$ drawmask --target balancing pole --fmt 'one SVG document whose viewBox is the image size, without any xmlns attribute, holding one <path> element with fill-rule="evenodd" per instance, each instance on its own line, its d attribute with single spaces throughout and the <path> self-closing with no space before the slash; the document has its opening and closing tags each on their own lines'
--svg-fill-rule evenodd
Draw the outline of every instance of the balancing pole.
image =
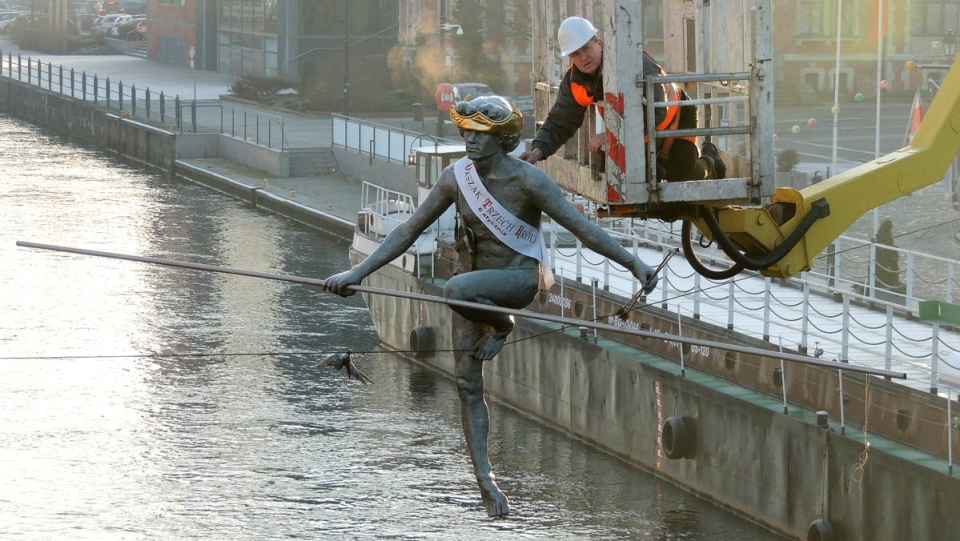
<svg viewBox="0 0 960 541">
<path fill-rule="evenodd" d="M 423 294 L 357 285 L 351 287 L 354 291 L 483 310 L 556 323 L 576 328 L 586 327 L 605 331 L 707 347 L 723 350 L 846 371 L 907 380 L 907 375 L 903 373 L 820 360 L 800 355 L 688 337 L 684 337 L 657 332 L 634 329 L 593 321 L 583 320 L 541 313 L 526 309 L 514 309 Z M 324 287 L 324 280 L 182 261 L 133 255 L 22 241 L 17 241 L 16 246 L 62 252 L 196 270 L 236 275 Z"/>
</svg>

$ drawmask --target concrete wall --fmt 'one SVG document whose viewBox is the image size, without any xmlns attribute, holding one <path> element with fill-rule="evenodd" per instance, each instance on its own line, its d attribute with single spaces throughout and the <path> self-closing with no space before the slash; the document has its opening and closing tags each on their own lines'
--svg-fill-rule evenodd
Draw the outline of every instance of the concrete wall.
<svg viewBox="0 0 960 541">
<path fill-rule="evenodd" d="M 185 159 L 187 160 L 209 158 L 215 158 L 220 156 L 220 144 L 221 134 L 205 133 L 184 133 L 177 136 L 176 151 L 178 159 Z"/>
<path fill-rule="evenodd" d="M 251 144 L 242 140 L 221 134 L 219 142 L 220 157 L 264 172 L 271 176 L 285 178 L 289 176 L 289 157 L 279 150 Z"/>
<path fill-rule="evenodd" d="M 10 79 L 0 79 L 0 109 L 71 138 L 79 140 L 116 153 L 123 158 L 132 159 L 146 165 L 166 170 L 172 170 L 176 155 L 176 133 L 148 125 L 90 103 L 47 91 Z"/>
<path fill-rule="evenodd" d="M 340 171 L 349 176 L 356 178 L 363 179 L 388 189 L 416 197 L 416 183 L 412 181 L 415 175 L 415 166 L 409 166 L 404 163 L 390 162 L 375 158 L 371 160 L 370 156 L 366 154 L 361 154 L 355 151 L 341 148 L 334 148 L 334 153 Z"/>
</svg>

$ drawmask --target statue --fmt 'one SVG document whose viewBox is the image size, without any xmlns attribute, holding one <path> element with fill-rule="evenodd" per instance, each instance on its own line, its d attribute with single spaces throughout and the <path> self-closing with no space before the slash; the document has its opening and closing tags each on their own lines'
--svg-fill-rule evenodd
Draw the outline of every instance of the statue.
<svg viewBox="0 0 960 541">
<path fill-rule="evenodd" d="M 365 261 L 325 280 L 324 289 L 347 297 L 355 292 L 349 287 L 404 253 L 418 237 L 452 205 L 456 205 L 458 216 L 457 247 L 460 258 L 461 271 L 448 281 L 443 294 L 448 298 L 516 309 L 527 307 L 537 295 L 542 280 L 549 289 L 554 280 L 546 258 L 546 248 L 539 230 L 543 213 L 578 237 L 583 245 L 629 269 L 646 292 L 652 291 L 658 282 L 653 269 L 625 250 L 600 227 L 589 221 L 567 200 L 558 186 L 539 168 L 507 154 L 518 145 L 523 124 L 520 112 L 502 96 L 486 96 L 457 104 L 449 113 L 464 139 L 467 157 L 446 168 L 425 200 L 407 221 L 397 226 Z M 511 316 L 479 309 L 454 306 L 452 325 L 457 383 L 464 434 L 484 504 L 489 517 L 509 514 L 508 499 L 497 486 L 488 457 L 488 409 L 484 398 L 483 363 L 496 357 L 514 326 Z"/>
</svg>

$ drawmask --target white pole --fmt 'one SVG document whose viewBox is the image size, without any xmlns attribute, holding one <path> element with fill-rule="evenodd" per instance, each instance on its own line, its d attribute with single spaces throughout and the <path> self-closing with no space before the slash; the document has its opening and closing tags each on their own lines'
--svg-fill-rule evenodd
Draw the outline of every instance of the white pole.
<svg viewBox="0 0 960 541">
<path fill-rule="evenodd" d="M 880 158 L 880 130 L 881 108 L 881 102 L 882 60 L 882 56 L 884 36 L 882 35 L 883 21 L 883 5 L 885 0 L 878 0 L 878 21 L 877 34 L 878 38 L 877 51 L 877 78 L 876 82 L 877 86 L 876 99 L 876 126 L 875 149 L 875 159 Z"/>
<path fill-rule="evenodd" d="M 884 0 L 878 0 L 878 20 L 877 35 L 878 39 L 877 50 L 877 70 L 876 93 L 876 124 L 875 147 L 875 159 L 880 158 L 880 130 L 881 108 L 881 100 L 882 88 L 880 87 L 882 78 L 882 60 L 883 44 L 885 36 L 883 34 L 883 10 Z M 873 229 L 874 237 L 876 237 L 879 227 L 880 218 L 879 207 L 873 208 Z"/>
<path fill-rule="evenodd" d="M 835 87 L 834 104 L 832 109 L 833 115 L 833 137 L 832 160 L 832 168 L 831 170 L 833 175 L 837 175 L 837 158 L 838 136 L 839 93 L 840 67 L 841 39 L 841 26 L 842 8 L 843 0 L 838 0 L 837 5 L 836 47 L 835 74 Z"/>
</svg>

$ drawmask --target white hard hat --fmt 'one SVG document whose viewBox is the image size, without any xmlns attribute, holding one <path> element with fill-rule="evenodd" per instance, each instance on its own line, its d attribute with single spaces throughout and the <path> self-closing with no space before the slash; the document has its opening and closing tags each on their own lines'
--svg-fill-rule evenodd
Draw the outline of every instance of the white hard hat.
<svg viewBox="0 0 960 541">
<path fill-rule="evenodd" d="M 597 30 L 589 21 L 581 17 L 569 17 L 562 22 L 558 30 L 557 38 L 561 49 L 562 56 L 566 56 L 579 49 L 597 35 Z"/>
</svg>

